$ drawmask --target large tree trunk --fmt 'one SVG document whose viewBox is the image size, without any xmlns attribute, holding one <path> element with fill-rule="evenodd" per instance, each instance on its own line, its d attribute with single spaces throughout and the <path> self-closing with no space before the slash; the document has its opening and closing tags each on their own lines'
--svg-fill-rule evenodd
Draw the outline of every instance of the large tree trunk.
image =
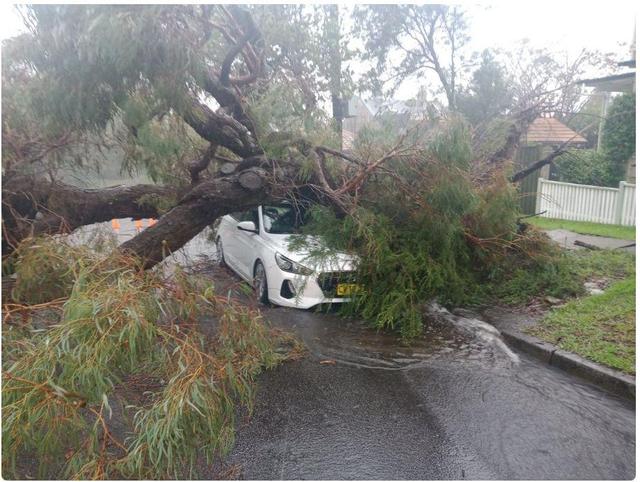
<svg viewBox="0 0 640 482">
<path fill-rule="evenodd" d="M 122 244 L 120 248 L 122 252 L 133 255 L 141 259 L 145 268 L 150 268 L 184 245 L 219 217 L 234 211 L 241 211 L 260 204 L 271 198 L 270 190 L 265 171 L 257 168 L 253 168 L 235 175 L 211 180 L 204 182 L 191 192 L 175 207 L 161 218 L 158 222 L 130 240 Z"/>
<path fill-rule="evenodd" d="M 120 186 L 102 189 L 84 189 L 57 182 L 51 182 L 29 176 L 15 175 L 5 176 L 3 188 L 3 249 L 5 254 L 11 251 L 21 240 L 33 235 L 67 233 L 81 226 L 107 221 L 116 218 L 160 218 L 156 224 L 121 245 L 120 251 L 140 258 L 146 268 L 150 268 L 175 251 L 179 249 L 217 218 L 230 212 L 247 209 L 271 199 L 272 186 L 266 172 L 258 167 L 250 167 L 237 173 L 204 181 L 189 190 L 166 214 L 162 215 L 151 201 L 154 197 L 165 201 L 178 196 L 178 192 L 166 187 L 150 185 Z"/>
<path fill-rule="evenodd" d="M 26 237 L 43 234 L 68 233 L 81 226 L 110 220 L 114 218 L 157 218 L 161 215 L 154 201 L 170 202 L 177 197 L 177 191 L 168 187 L 153 185 L 117 186 L 101 189 L 85 189 L 58 182 L 54 182 L 38 177 L 14 173 L 5 173 L 3 180 L 2 198 L 3 242 L 3 253 L 10 252 L 16 244 Z"/>
</svg>

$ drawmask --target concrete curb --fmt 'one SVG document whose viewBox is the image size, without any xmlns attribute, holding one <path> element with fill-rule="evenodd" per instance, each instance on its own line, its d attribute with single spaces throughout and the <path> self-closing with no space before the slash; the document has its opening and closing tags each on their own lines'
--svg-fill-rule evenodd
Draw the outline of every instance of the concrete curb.
<svg viewBox="0 0 640 482">
<path fill-rule="evenodd" d="M 549 343 L 532 336 L 510 329 L 502 329 L 501 333 L 506 342 L 513 347 L 530 355 L 542 361 L 590 382 L 618 395 L 631 400 L 635 400 L 635 393 L 636 383 L 634 377 L 610 368 L 602 366 L 573 353 L 562 350 Z"/>
</svg>

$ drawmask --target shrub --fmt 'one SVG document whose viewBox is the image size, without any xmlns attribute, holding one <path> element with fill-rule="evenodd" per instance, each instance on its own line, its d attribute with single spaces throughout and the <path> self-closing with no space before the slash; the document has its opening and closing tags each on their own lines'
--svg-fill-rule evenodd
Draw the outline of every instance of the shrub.
<svg viewBox="0 0 640 482">
<path fill-rule="evenodd" d="M 635 94 L 624 94 L 614 98 L 608 111 L 603 130 L 602 145 L 603 153 L 610 163 L 610 175 L 615 182 L 623 180 L 625 176 L 625 167 L 628 160 L 635 151 L 635 137 L 636 133 L 635 120 L 636 116 L 635 105 Z"/>
<path fill-rule="evenodd" d="M 582 150 L 578 149 L 572 149 L 558 157 L 554 163 L 558 177 L 557 181 L 581 184 L 603 186 L 615 186 L 620 179 L 616 176 L 612 174 L 611 163 L 606 156 L 591 149 Z"/>
</svg>

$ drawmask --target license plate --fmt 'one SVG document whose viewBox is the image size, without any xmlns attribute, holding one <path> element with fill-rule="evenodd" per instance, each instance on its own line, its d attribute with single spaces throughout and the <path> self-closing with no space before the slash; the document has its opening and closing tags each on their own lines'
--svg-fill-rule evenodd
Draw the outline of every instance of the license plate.
<svg viewBox="0 0 640 482">
<path fill-rule="evenodd" d="M 338 283 L 336 289 L 336 296 L 347 296 L 351 295 L 356 294 L 362 291 L 362 286 L 357 284 L 347 283 Z"/>
</svg>

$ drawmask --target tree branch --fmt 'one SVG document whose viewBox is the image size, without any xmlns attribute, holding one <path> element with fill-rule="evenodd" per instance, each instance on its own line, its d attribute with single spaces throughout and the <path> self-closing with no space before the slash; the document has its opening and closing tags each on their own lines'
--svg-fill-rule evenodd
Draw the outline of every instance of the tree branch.
<svg viewBox="0 0 640 482">
<path fill-rule="evenodd" d="M 177 197 L 177 191 L 168 187 L 152 185 L 118 186 L 101 189 L 85 189 L 58 182 L 52 182 L 39 177 L 13 173 L 6 173 L 3 180 L 3 227 L 5 231 L 3 246 L 10 251 L 12 246 L 28 236 L 69 232 L 84 225 L 108 221 L 115 218 L 158 218 L 161 214 L 153 200 L 168 200 Z"/>
</svg>

